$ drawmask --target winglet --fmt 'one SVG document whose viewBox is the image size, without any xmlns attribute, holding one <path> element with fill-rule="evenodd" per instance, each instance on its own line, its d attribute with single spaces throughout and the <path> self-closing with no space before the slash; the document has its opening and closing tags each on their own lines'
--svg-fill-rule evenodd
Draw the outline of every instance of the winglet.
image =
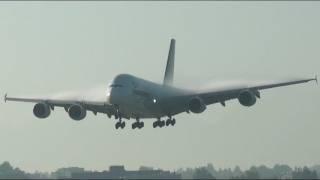
<svg viewBox="0 0 320 180">
<path fill-rule="evenodd" d="M 8 101 L 7 100 L 7 92 L 4 97 L 4 102 Z"/>
<path fill-rule="evenodd" d="M 318 83 L 317 74 L 316 76 L 315 74 L 315 79 L 314 79 L 318 85 Z"/>
</svg>

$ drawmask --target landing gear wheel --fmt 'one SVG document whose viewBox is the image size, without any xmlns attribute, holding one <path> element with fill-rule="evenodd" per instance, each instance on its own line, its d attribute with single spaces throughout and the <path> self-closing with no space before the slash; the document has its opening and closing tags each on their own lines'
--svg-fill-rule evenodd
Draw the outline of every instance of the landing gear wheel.
<svg viewBox="0 0 320 180">
<path fill-rule="evenodd" d="M 175 118 L 173 118 L 171 122 L 171 125 L 174 126 L 176 122 Z"/>
<path fill-rule="evenodd" d="M 124 121 L 120 123 L 120 126 L 122 130 L 125 126 L 125 122 Z"/>
<path fill-rule="evenodd" d="M 158 126 L 158 121 L 154 121 L 156 122 L 153 122 L 153 128 L 159 127 Z"/>
<path fill-rule="evenodd" d="M 159 124 L 160 129 L 161 128 L 165 125 L 165 121 L 160 121 Z"/>
<path fill-rule="evenodd" d="M 121 128 L 122 130 L 125 126 L 125 122 L 123 121 L 118 121 L 115 125 L 116 130 L 117 129 Z"/>
<path fill-rule="evenodd" d="M 171 119 L 167 119 L 166 122 L 166 126 L 170 126 L 168 125 L 172 124 Z"/>
<path fill-rule="evenodd" d="M 136 122 L 132 123 L 132 129 L 135 129 L 136 127 Z"/>
<path fill-rule="evenodd" d="M 117 122 L 115 125 L 116 130 L 117 129 L 121 126 L 120 122 Z"/>
<path fill-rule="evenodd" d="M 136 122 L 132 123 L 132 129 L 139 128 L 140 129 L 144 127 L 144 122 L 141 122 L 139 117 L 136 117 Z"/>
<path fill-rule="evenodd" d="M 138 125 L 139 130 L 140 129 L 144 127 L 144 122 L 140 122 Z"/>
</svg>

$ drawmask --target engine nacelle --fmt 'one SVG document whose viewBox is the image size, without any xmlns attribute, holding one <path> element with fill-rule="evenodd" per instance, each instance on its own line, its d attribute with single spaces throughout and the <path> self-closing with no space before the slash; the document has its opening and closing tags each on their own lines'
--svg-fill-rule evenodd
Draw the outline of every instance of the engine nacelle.
<svg viewBox="0 0 320 180">
<path fill-rule="evenodd" d="M 49 105 L 48 105 L 44 103 L 38 103 L 34 106 L 33 110 L 33 114 L 38 118 L 42 118 L 40 119 L 47 118 L 49 116 L 51 111 Z"/>
<path fill-rule="evenodd" d="M 68 113 L 70 117 L 74 120 L 78 120 L 77 121 L 84 119 L 86 116 L 86 109 L 85 109 L 80 105 L 71 105 L 68 109 Z"/>
<path fill-rule="evenodd" d="M 201 113 L 206 109 L 206 105 L 201 98 L 197 97 L 195 97 L 191 99 L 188 104 L 188 108 L 191 112 L 196 113 Z"/>
<path fill-rule="evenodd" d="M 248 90 L 241 92 L 238 97 L 238 99 L 241 105 L 246 106 L 251 106 L 255 104 L 256 102 L 256 95 L 252 92 Z"/>
</svg>

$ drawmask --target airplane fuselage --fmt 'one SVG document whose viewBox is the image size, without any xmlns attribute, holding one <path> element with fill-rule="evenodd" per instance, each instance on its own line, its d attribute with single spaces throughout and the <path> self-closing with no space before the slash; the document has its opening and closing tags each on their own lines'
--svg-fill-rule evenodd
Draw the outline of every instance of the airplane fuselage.
<svg viewBox="0 0 320 180">
<path fill-rule="evenodd" d="M 173 115 L 186 111 L 187 109 L 185 100 L 177 101 L 174 103 L 167 103 L 171 96 L 172 97 L 182 96 L 188 93 L 188 91 L 159 84 L 146 80 L 131 75 L 125 74 L 120 74 L 114 78 L 109 87 L 109 96 L 107 100 L 110 104 L 117 106 L 122 116 L 126 118 L 159 118 L 164 116 Z"/>
</svg>

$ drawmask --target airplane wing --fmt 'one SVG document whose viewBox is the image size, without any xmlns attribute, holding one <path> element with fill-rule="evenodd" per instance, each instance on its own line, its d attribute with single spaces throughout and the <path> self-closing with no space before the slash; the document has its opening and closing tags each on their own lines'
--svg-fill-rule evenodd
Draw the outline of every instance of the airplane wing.
<svg viewBox="0 0 320 180">
<path fill-rule="evenodd" d="M 71 105 L 78 104 L 80 105 L 87 110 L 94 112 L 96 114 L 97 112 L 106 114 L 109 116 L 114 115 L 116 112 L 115 108 L 111 105 L 103 101 L 96 101 L 80 100 L 76 98 L 72 99 L 68 99 L 40 98 L 33 98 L 13 97 L 8 97 L 6 93 L 4 100 L 5 101 L 27 102 L 36 103 L 44 103 L 48 105 L 52 108 L 53 110 L 55 106 L 59 107 L 63 107 L 67 110 Z"/>
<path fill-rule="evenodd" d="M 227 88 L 223 89 L 223 88 L 216 90 L 198 92 L 196 95 L 202 98 L 207 105 L 220 102 L 222 105 L 226 105 L 224 103 L 225 101 L 238 98 L 240 92 L 247 90 L 250 91 L 256 95 L 256 97 L 260 98 L 260 94 L 259 90 L 261 90 L 278 87 L 291 85 L 309 82 L 310 81 L 316 81 L 317 83 L 317 76 L 314 78 L 305 79 L 277 82 L 261 83 L 253 85 L 243 85 L 235 87 Z"/>
</svg>

